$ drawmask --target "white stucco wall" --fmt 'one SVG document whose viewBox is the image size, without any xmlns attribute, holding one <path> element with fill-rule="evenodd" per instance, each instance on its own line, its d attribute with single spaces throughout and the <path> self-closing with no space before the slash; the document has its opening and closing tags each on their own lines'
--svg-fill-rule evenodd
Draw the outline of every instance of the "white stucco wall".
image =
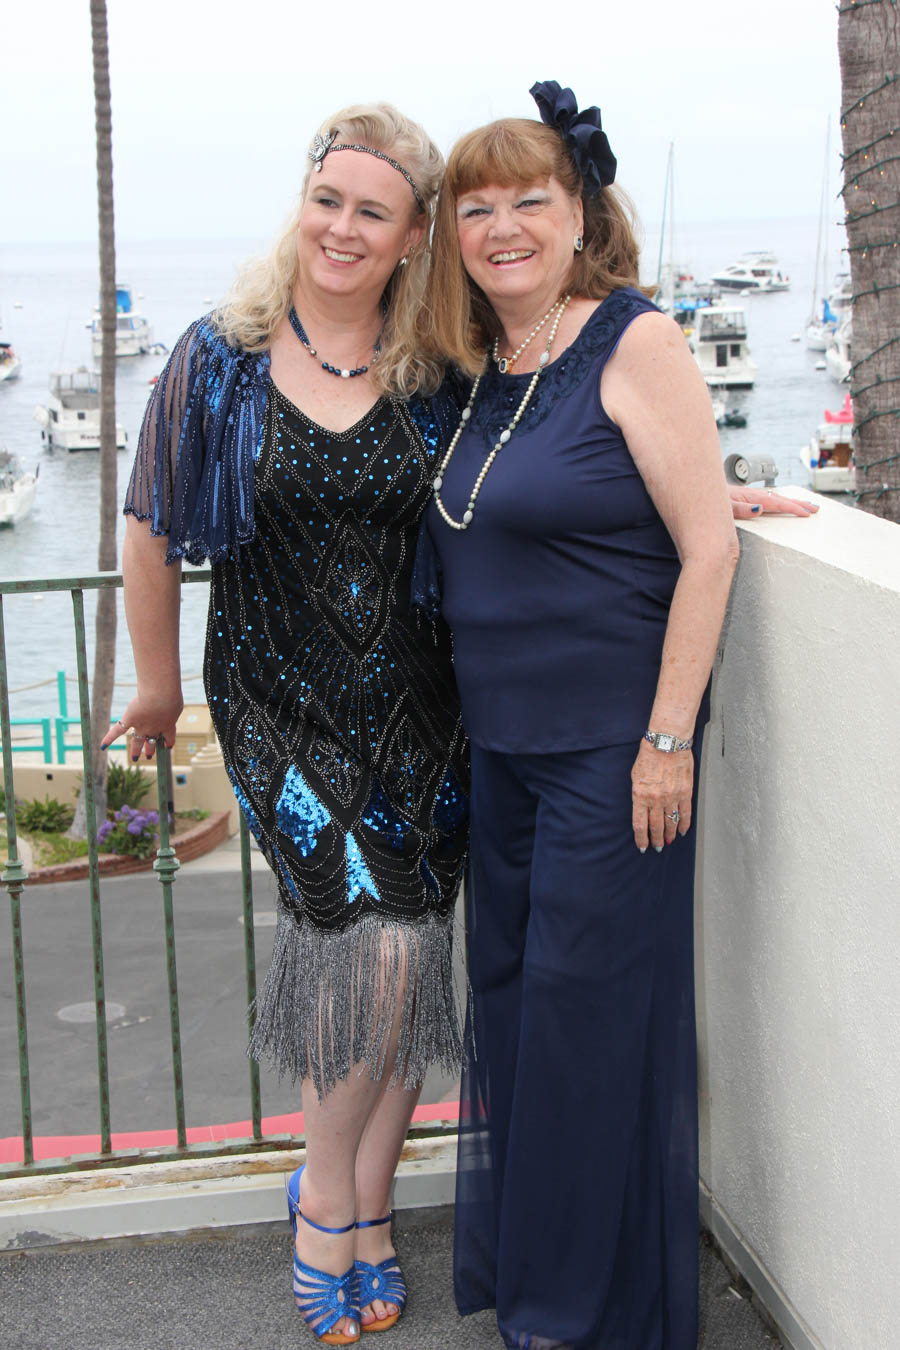
<svg viewBox="0 0 900 1350">
<path fill-rule="evenodd" d="M 742 558 L 705 747 L 697 896 L 698 1009 L 701 1063 L 701 1174 L 713 1227 L 778 1316 L 794 1344 L 836 1350 L 885 1350 L 900 1346 L 900 527 L 822 499 L 817 519 L 767 519 L 742 528 Z"/>
</svg>

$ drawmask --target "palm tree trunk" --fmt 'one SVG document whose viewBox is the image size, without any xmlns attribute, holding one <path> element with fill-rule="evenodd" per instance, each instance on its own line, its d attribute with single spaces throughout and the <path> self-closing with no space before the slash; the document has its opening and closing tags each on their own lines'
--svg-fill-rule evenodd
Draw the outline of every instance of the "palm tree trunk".
<svg viewBox="0 0 900 1350">
<path fill-rule="evenodd" d="M 115 384 L 116 360 L 116 275 L 112 153 L 112 131 L 108 35 L 106 0 L 90 0 L 95 104 L 96 154 L 99 219 L 99 260 L 102 349 L 101 363 L 100 486 L 100 507 L 98 569 L 104 572 L 117 570 L 117 462 Z M 92 770 L 98 824 L 106 818 L 107 753 L 99 749 L 100 741 L 109 727 L 114 687 L 117 616 L 117 592 L 112 588 L 98 591 L 95 632 L 95 655 L 91 705 Z M 87 833 L 83 792 L 79 799 L 71 834 L 84 838 Z"/>
<path fill-rule="evenodd" d="M 859 507 L 877 515 L 900 522 L 900 73 L 900 12 L 894 0 L 840 0 L 838 36 L 842 83 L 843 193 L 851 262 L 853 330 L 851 380 L 855 424 L 854 443 Z"/>
</svg>

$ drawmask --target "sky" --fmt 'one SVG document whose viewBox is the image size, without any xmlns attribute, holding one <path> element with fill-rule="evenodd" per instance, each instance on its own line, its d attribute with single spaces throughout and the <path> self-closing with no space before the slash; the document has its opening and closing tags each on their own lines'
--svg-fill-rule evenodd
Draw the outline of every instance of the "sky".
<svg viewBox="0 0 900 1350">
<path fill-rule="evenodd" d="M 668 144 L 674 142 L 676 213 L 685 222 L 718 222 L 818 215 L 827 117 L 836 129 L 840 103 L 836 8 L 832 0 L 758 0 L 749 6 L 721 0 L 594 0 L 424 3 L 344 0 L 108 0 L 117 235 L 121 240 L 269 238 L 289 211 L 302 179 L 306 149 L 317 126 L 348 102 L 389 100 L 424 124 L 445 154 L 460 133 L 499 116 L 535 116 L 528 89 L 536 80 L 553 79 L 574 89 L 580 107 L 596 102 L 619 165 L 618 181 L 632 194 L 647 225 L 661 217 Z M 97 230 L 89 0 L 30 0 L 5 7 L 0 64 L 6 131 L 0 142 L 0 249 L 4 241 L 92 240 Z M 837 191 L 839 136 L 833 130 L 831 174 Z"/>
</svg>

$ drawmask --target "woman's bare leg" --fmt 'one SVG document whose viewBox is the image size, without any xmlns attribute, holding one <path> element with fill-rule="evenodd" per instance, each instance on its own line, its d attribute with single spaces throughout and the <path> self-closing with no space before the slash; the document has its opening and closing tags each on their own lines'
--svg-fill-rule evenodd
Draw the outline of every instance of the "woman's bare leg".
<svg viewBox="0 0 900 1350">
<path fill-rule="evenodd" d="M 365 1128 L 356 1161 L 356 1189 L 359 1219 L 376 1219 L 387 1215 L 390 1208 L 390 1191 L 412 1116 L 421 1094 L 421 1087 L 409 1090 L 399 1087 L 385 1089 Z M 356 1257 L 375 1265 L 396 1253 L 391 1238 L 390 1223 L 376 1227 L 358 1230 Z M 399 1311 L 395 1304 L 375 1300 L 361 1311 L 363 1324 L 389 1316 Z"/>
<path fill-rule="evenodd" d="M 380 1218 L 389 1208 L 390 1187 L 419 1092 L 387 1088 L 396 1063 L 399 1034 L 399 1009 L 403 1007 L 408 972 L 403 968 L 393 990 L 393 1011 L 377 1082 L 364 1065 L 358 1065 L 320 1100 L 310 1079 L 303 1082 L 303 1097 L 307 1163 L 301 1178 L 301 1210 L 317 1223 L 337 1228 L 357 1218 Z M 356 1242 L 363 1237 L 360 1259 L 382 1259 L 392 1252 L 388 1227 L 337 1236 L 320 1233 L 299 1221 L 296 1251 L 307 1264 L 331 1274 L 343 1274 L 357 1253 Z M 385 1307 L 397 1308 L 377 1301 L 363 1316 L 366 1323 L 386 1315 Z M 352 1335 L 352 1324 L 346 1318 L 335 1329 Z M 367 1254 L 384 1248 L 384 1255 L 373 1258 Z"/>
<path fill-rule="evenodd" d="M 353 1222 L 357 1216 L 356 1171 L 358 1150 L 368 1123 L 382 1093 L 382 1084 L 373 1080 L 363 1066 L 357 1066 L 347 1079 L 340 1082 L 319 1101 L 312 1080 L 304 1080 L 302 1092 L 306 1141 L 306 1166 L 300 1179 L 300 1206 L 302 1213 L 315 1222 L 330 1227 L 340 1227 Z M 355 1233 L 332 1235 L 321 1233 L 298 1219 L 296 1247 L 300 1259 L 309 1265 L 330 1274 L 343 1275 L 355 1258 Z M 344 1317 L 333 1330 L 353 1335 L 354 1324 Z"/>
</svg>

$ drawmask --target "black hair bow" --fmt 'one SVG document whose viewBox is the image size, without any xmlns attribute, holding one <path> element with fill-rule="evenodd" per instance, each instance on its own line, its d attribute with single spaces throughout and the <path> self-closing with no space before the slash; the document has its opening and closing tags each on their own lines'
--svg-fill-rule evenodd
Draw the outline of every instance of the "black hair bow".
<svg viewBox="0 0 900 1350">
<path fill-rule="evenodd" d="M 601 125 L 601 110 L 593 105 L 579 113 L 573 90 L 567 88 L 563 89 L 556 81 L 537 82 L 529 91 L 537 105 L 542 122 L 555 128 L 562 135 L 582 176 L 587 196 L 602 188 L 614 182 L 617 163 Z"/>
</svg>

